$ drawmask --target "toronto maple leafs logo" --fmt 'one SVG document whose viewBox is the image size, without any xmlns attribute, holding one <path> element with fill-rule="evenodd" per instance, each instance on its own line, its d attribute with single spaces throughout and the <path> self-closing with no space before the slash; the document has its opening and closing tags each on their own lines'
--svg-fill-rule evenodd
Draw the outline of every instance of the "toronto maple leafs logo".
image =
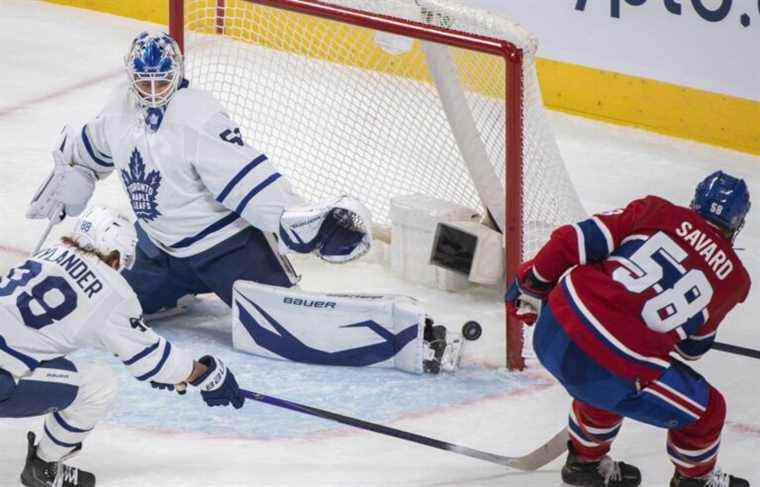
<svg viewBox="0 0 760 487">
<path fill-rule="evenodd" d="M 130 158 L 129 172 L 123 169 L 121 171 L 121 176 L 129 195 L 132 207 L 137 218 L 146 221 L 153 220 L 161 215 L 156 200 L 161 181 L 161 173 L 157 170 L 152 170 L 146 176 L 145 165 L 141 155 L 135 147 Z"/>
</svg>

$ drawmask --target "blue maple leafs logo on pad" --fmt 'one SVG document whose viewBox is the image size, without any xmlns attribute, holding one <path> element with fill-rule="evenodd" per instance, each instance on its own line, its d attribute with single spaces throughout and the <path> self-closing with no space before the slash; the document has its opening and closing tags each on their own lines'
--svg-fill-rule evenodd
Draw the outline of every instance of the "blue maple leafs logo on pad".
<svg viewBox="0 0 760 487">
<path fill-rule="evenodd" d="M 137 218 L 146 221 L 153 220 L 161 215 L 156 200 L 162 177 L 158 170 L 152 170 L 146 175 L 145 165 L 139 152 L 135 147 L 130 158 L 129 172 L 123 169 L 121 171 L 121 176 L 128 193 L 132 207 Z"/>
</svg>

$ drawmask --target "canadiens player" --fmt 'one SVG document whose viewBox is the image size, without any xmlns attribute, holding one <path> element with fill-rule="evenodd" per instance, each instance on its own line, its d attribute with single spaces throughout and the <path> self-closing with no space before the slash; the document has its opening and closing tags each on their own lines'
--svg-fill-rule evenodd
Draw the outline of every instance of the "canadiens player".
<svg viewBox="0 0 760 487">
<path fill-rule="evenodd" d="M 579 223 L 558 228 L 534 259 L 523 264 L 506 297 L 510 313 L 531 325 L 535 321 L 534 346 L 539 361 L 562 383 L 574 400 L 569 417 L 569 454 L 561 475 L 566 484 L 580 486 L 634 487 L 641 483 L 640 471 L 634 466 L 611 460 L 607 455 L 625 417 L 667 429 L 667 451 L 676 468 L 670 487 L 749 487 L 749 482 L 715 468 L 727 406 L 722 394 L 674 355 L 695 361 L 711 348 L 717 329 L 728 312 L 747 297 L 751 278 L 731 246 L 751 206 L 746 182 L 719 171 L 708 176 L 698 185 L 689 209 L 654 196 L 635 200 L 622 210 L 598 215 Z"/>
<path fill-rule="evenodd" d="M 395 366 L 417 372 L 423 369 L 423 354 L 434 370 L 447 353 L 440 338 L 436 350 L 424 339 L 422 320 L 379 327 L 377 333 L 354 333 L 342 326 L 349 323 L 312 325 L 315 320 L 303 314 L 314 308 L 283 306 L 283 296 L 271 294 L 290 287 L 297 295 L 296 277 L 282 255 L 290 252 L 313 253 L 331 263 L 347 262 L 368 252 L 371 242 L 369 211 L 355 199 L 346 196 L 309 206 L 292 191 L 287 180 L 263 154 L 245 143 L 238 128 L 210 93 L 192 88 L 183 76 L 183 58 L 175 41 L 167 35 L 142 33 L 135 38 L 125 59 L 128 82 L 117 89 L 99 115 L 78 130 L 65 129 L 53 153 L 54 170 L 35 195 L 26 216 L 30 218 L 48 218 L 54 223 L 83 211 L 98 182 L 115 172 L 127 193 L 137 222 L 138 246 L 134 268 L 122 272 L 147 315 L 174 307 L 181 296 L 213 292 L 232 308 L 233 319 L 251 310 L 237 311 L 240 302 L 258 304 L 258 297 L 247 294 L 254 287 L 242 285 L 234 292 L 234 282 L 258 285 L 256 292 L 271 295 L 288 318 L 278 315 L 278 325 L 299 330 L 272 337 L 264 327 L 247 326 L 245 351 L 267 356 L 326 365 L 374 365 Z M 335 302 L 308 295 L 288 302 Z M 358 314 L 353 323 L 365 323 L 370 316 Z M 350 309 L 363 309 L 366 305 L 359 300 Z M 398 357 L 402 348 L 411 358 Z M 447 344 L 458 339 L 447 337 Z"/>
<path fill-rule="evenodd" d="M 119 272 L 130 268 L 134 261 L 137 236 L 130 221 L 109 210 L 97 207 L 87 211 L 77 222 L 72 234 L 57 244 L 41 250 L 12 269 L 0 282 L 0 417 L 9 418 L 45 416 L 43 432 L 37 445 L 34 433 L 28 433 L 29 450 L 20 481 L 27 487 L 90 487 L 95 485 L 95 475 L 62 463 L 82 448 L 82 442 L 101 418 L 108 412 L 116 396 L 117 380 L 109 365 L 87 363 L 65 357 L 81 348 L 103 349 L 116 355 L 138 380 L 151 382 L 154 387 L 171 388 L 178 383 L 183 389 L 188 383 L 199 388 L 203 399 L 210 406 L 232 405 L 240 409 L 244 401 L 232 372 L 219 359 L 206 355 L 195 361 L 194 355 L 175 346 L 145 326 L 137 297 Z"/>
</svg>

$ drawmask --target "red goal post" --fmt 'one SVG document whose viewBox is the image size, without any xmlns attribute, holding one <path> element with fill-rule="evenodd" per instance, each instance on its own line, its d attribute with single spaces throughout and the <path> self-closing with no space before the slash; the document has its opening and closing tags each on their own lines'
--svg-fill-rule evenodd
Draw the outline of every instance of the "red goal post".
<svg viewBox="0 0 760 487">
<path fill-rule="evenodd" d="M 560 160 L 540 168 L 547 178 L 557 177 L 561 191 L 554 191 L 550 182 L 544 181 L 545 188 L 525 188 L 526 156 L 534 164 L 533 154 L 543 154 L 543 125 L 539 137 L 526 136 L 526 120 L 533 129 L 535 116 L 525 108 L 525 82 L 531 83 L 532 103 L 540 100 L 533 62 L 536 41 L 516 24 L 508 24 L 521 42 L 483 34 L 489 13 L 439 0 L 336 0 L 330 4 L 313 0 L 170 0 L 170 33 L 188 53 L 189 79 L 214 92 L 227 107 L 250 95 L 244 108 L 230 110 L 246 135 L 261 131 L 261 122 L 244 123 L 279 86 L 291 84 L 285 77 L 273 82 L 258 95 L 252 92 L 259 82 L 238 83 L 240 77 L 258 78 L 260 73 L 279 72 L 277 54 L 281 51 L 282 63 L 293 62 L 300 67 L 281 70 L 296 76 L 306 69 L 301 57 L 312 57 L 324 72 L 343 77 L 362 76 L 365 84 L 388 83 L 389 91 L 405 91 L 393 82 L 421 92 L 419 101 L 388 102 L 389 107 L 377 109 L 375 120 L 396 109 L 389 106 L 408 104 L 408 113 L 395 112 L 377 126 L 396 125 L 411 119 L 409 126 L 441 127 L 410 142 L 407 151 L 428 139 L 452 140 L 448 152 L 430 156 L 432 144 L 418 160 L 411 156 L 408 165 L 418 164 L 421 169 L 409 169 L 397 179 L 409 185 L 408 191 L 426 193 L 427 180 L 414 187 L 414 175 L 428 171 L 453 174 L 430 191 L 436 196 L 490 213 L 497 226 L 504 231 L 506 280 L 511 281 L 521 260 L 537 249 L 539 244 L 526 242 L 526 218 L 538 222 L 536 242 L 546 238 L 548 228 L 566 219 L 551 213 L 573 213 L 577 199 Z M 331 100 L 325 108 L 299 114 L 299 128 L 326 125 L 321 113 L 345 104 L 347 112 L 365 90 L 352 84 L 334 88 L 349 93 Z M 401 183 L 390 180 L 385 191 L 381 181 L 371 180 L 349 192 L 362 199 L 363 193 L 376 186 L 380 195 L 368 197 L 371 211 L 387 223 L 387 205 L 382 199 L 390 199 Z M 511 370 L 524 368 L 522 323 L 506 318 L 506 364 Z M 532 191 L 560 194 L 549 203 L 561 208 L 545 212 L 551 216 L 543 219 L 542 210 L 527 211 L 524 196 Z M 353 164 L 390 149 L 378 146 L 345 158 L 352 172 L 370 172 L 375 175 L 396 171 L 381 167 L 356 168 Z M 379 32 L 403 37 L 389 37 L 390 61 L 368 66 L 366 59 L 384 58 L 386 54 L 367 44 L 382 43 Z M 398 68 L 417 48 L 414 42 L 423 46 L 423 75 L 414 74 L 416 67 Z M 296 189 L 308 196 L 311 189 L 325 185 L 310 181 L 307 175 L 300 184 L 298 169 L 284 168 L 286 175 L 295 173 Z M 296 100 L 283 88 L 283 97 L 300 106 L 323 99 L 325 91 Z M 456 169 L 440 167 L 427 159 L 458 160 Z M 353 142 L 338 142 L 331 164 Z M 478 58 L 469 68 L 457 64 L 462 57 Z M 248 66 L 253 50 L 261 51 L 262 60 Z M 427 117 L 423 112 L 429 104 L 436 105 L 436 113 Z M 472 195 L 459 196 L 460 186 L 468 186 Z M 480 67 L 478 53 L 487 56 L 489 64 Z M 323 150 L 335 137 L 321 136 Z M 276 163 L 299 157 L 290 156 L 273 157 Z M 272 132 L 289 132 L 286 128 L 273 125 Z M 424 117 L 425 126 L 413 123 L 416 117 Z M 427 119 L 446 118 L 446 122 L 427 123 Z M 552 164 L 564 172 L 552 175 Z M 381 81 L 391 75 L 402 81 Z M 273 114 L 282 104 L 266 108 Z M 344 52 L 359 52 L 349 60 Z M 370 74 L 357 75 L 356 70 L 367 70 Z M 431 103 L 428 92 L 436 92 Z M 374 8 L 386 2 L 386 8 Z M 421 61 L 408 61 L 416 66 Z M 328 179 L 341 179 L 340 174 Z"/>
</svg>

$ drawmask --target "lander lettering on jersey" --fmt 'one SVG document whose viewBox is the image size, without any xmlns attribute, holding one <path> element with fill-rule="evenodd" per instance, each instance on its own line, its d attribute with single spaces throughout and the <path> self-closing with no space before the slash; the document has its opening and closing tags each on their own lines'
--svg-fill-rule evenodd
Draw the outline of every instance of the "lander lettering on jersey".
<svg viewBox="0 0 760 487">
<path fill-rule="evenodd" d="M 61 244 L 40 251 L 31 258 L 11 269 L 0 282 L 0 367 L 18 378 L 26 375 L 44 361 L 63 356 L 81 348 L 94 348 L 106 350 L 120 358 L 136 378 L 172 384 L 183 382 L 192 371 L 193 359 L 145 326 L 141 319 L 142 311 L 135 295 L 121 275 L 94 256 Z"/>
<path fill-rule="evenodd" d="M 575 266 L 558 282 L 563 292 L 551 294 L 550 305 L 566 331 L 590 356 L 602 358 L 610 369 L 624 377 L 648 379 L 656 377 L 670 365 L 670 352 L 677 351 L 686 358 L 696 358 L 710 348 L 719 324 L 733 307 L 746 299 L 750 286 L 750 277 L 728 240 L 713 226 L 689 208 L 681 207 L 653 195 L 631 202 L 624 210 L 598 215 L 574 225 L 567 225 L 556 230 L 548 243 L 534 259 L 534 268 L 544 278 L 551 281 L 558 280 L 565 270 Z"/>
<path fill-rule="evenodd" d="M 288 183 L 264 154 L 245 144 L 238 128 L 210 93 L 190 88 L 180 89 L 167 107 L 159 128 L 154 132 L 142 122 L 143 112 L 132 102 L 126 84 L 118 87 L 98 117 L 88 122 L 76 136 L 72 146 L 74 162 L 92 168 L 101 179 L 116 171 L 127 194 L 140 226 L 157 246 L 169 254 L 178 257 L 195 255 L 216 245 L 251 225 L 268 232 L 278 232 L 280 214 L 286 207 L 303 203 L 302 199 L 293 193 Z"/>
</svg>

